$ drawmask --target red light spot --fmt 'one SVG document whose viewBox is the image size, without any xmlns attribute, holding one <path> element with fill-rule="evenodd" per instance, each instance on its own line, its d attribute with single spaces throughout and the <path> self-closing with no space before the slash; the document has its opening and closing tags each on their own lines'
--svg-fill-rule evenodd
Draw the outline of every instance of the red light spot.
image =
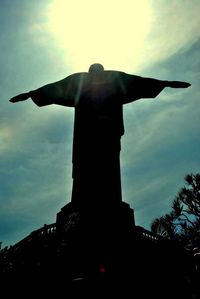
<svg viewBox="0 0 200 299">
<path fill-rule="evenodd" d="M 99 269 L 100 273 L 105 273 L 106 271 L 105 267 L 101 265 L 100 265 Z"/>
</svg>

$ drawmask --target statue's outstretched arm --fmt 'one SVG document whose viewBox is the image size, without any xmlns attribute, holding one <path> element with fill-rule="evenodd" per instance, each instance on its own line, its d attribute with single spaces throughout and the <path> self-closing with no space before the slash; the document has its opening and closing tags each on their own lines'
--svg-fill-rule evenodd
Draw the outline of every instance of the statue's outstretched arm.
<svg viewBox="0 0 200 299">
<path fill-rule="evenodd" d="M 177 81 L 165 81 L 166 83 L 166 87 L 177 88 L 187 88 L 191 86 L 191 84 L 187 82 Z"/>
<path fill-rule="evenodd" d="M 30 96 L 30 93 L 28 92 L 26 93 L 22 93 L 16 96 L 12 97 L 9 101 L 12 103 L 14 103 L 27 100 Z"/>
<path fill-rule="evenodd" d="M 14 103 L 27 100 L 30 97 L 35 104 L 40 107 L 48 105 L 55 104 L 61 105 L 69 107 L 74 107 L 77 95 L 81 88 L 80 88 L 82 80 L 82 79 L 85 75 L 85 73 L 78 73 L 69 76 L 63 79 L 53 83 L 47 84 L 37 89 L 29 91 L 30 92 L 20 94 L 10 99 L 10 102 Z"/>
<path fill-rule="evenodd" d="M 125 89 L 123 104 L 129 103 L 142 98 L 154 98 L 158 96 L 162 91 L 165 87 L 176 88 L 188 88 L 191 84 L 187 82 L 177 81 L 173 81 L 161 80 L 153 78 L 143 77 L 127 74 L 123 74 L 122 77 L 124 85 L 124 91 Z"/>
</svg>

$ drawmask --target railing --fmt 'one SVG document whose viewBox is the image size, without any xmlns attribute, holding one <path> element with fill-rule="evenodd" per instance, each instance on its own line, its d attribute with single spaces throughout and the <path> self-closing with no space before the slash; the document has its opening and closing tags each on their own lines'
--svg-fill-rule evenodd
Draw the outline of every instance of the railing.
<svg viewBox="0 0 200 299">
<path fill-rule="evenodd" d="M 16 252 L 22 248 L 27 247 L 28 243 L 30 245 L 33 243 L 41 242 L 42 241 L 46 241 L 51 238 L 51 239 L 55 237 L 56 231 L 56 223 L 55 223 L 47 225 L 47 224 L 37 230 L 35 230 L 29 234 L 29 235 L 12 246 L 10 246 L 10 250 L 11 248 L 13 252 Z M 156 242 L 160 239 L 162 238 L 162 237 L 140 226 L 135 226 L 134 229 L 135 233 L 141 238 L 149 241 Z"/>
<path fill-rule="evenodd" d="M 30 246 L 33 242 L 35 245 L 35 243 L 43 241 L 54 238 L 56 231 L 56 223 L 55 223 L 47 225 L 47 224 L 37 230 L 32 231 L 29 235 L 12 246 L 9 248 L 11 248 L 14 253 L 22 248 L 27 247 L 28 243 Z"/>
<path fill-rule="evenodd" d="M 35 230 L 26 237 L 10 247 L 6 246 L 0 250 L 0 267 L 2 272 L 7 272 L 11 270 L 17 266 L 23 264 L 25 260 L 30 262 L 33 260 L 40 261 L 40 255 L 48 254 L 51 250 L 55 248 L 56 238 L 55 239 L 56 231 L 56 223 L 54 223 L 49 225 L 45 225 L 37 230 Z"/>
<path fill-rule="evenodd" d="M 162 237 L 144 228 L 140 226 L 135 226 L 135 230 L 136 234 L 138 234 L 142 239 L 150 241 L 155 242 L 159 241 Z"/>
</svg>

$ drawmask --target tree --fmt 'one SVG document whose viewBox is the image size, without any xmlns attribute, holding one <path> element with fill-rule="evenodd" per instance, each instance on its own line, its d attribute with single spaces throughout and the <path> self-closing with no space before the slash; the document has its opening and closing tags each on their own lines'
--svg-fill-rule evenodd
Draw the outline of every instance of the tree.
<svg viewBox="0 0 200 299">
<path fill-rule="evenodd" d="M 186 175 L 184 179 L 186 183 L 185 187 L 184 187 L 179 191 L 172 204 L 172 211 L 169 213 L 159 218 L 154 219 L 151 224 L 151 228 L 152 232 L 153 232 L 166 237 L 172 240 L 177 240 L 182 242 L 185 246 L 190 245 L 193 247 L 200 247 L 200 173 L 194 174 L 190 174 Z"/>
</svg>

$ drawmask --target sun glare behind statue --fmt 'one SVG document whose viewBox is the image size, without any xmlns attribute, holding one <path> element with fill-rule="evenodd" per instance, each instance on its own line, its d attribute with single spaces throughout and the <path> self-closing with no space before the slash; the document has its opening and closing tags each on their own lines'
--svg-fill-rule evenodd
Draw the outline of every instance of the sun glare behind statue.
<svg viewBox="0 0 200 299">
<path fill-rule="evenodd" d="M 122 1 L 112 0 L 103 0 L 99 1 L 93 0 L 75 0 L 71 1 L 61 0 L 54 0 L 49 7 L 48 14 L 48 30 L 53 36 L 56 42 L 64 51 L 66 63 L 73 71 L 87 69 L 90 64 L 96 62 L 102 63 L 108 69 L 120 69 L 125 71 L 136 70 L 142 62 L 142 54 L 144 50 L 144 44 L 150 29 L 152 21 L 152 10 L 149 0 L 126 0 Z"/>
</svg>

